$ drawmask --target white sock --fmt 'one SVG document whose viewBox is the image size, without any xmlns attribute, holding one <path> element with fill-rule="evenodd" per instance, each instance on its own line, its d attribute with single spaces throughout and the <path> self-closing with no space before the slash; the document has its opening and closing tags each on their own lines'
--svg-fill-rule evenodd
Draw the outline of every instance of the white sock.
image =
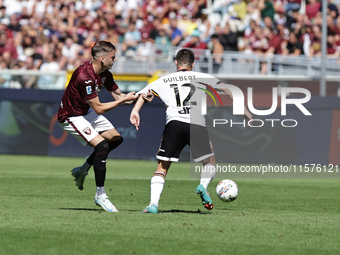
<svg viewBox="0 0 340 255">
<path fill-rule="evenodd" d="M 205 189 L 207 189 L 209 184 L 214 178 L 216 174 L 216 169 L 214 165 L 210 164 L 206 164 L 203 168 L 201 172 L 201 176 L 200 183 L 201 184 L 203 185 Z"/>
<path fill-rule="evenodd" d="M 97 187 L 96 197 L 97 196 L 98 197 L 103 195 L 107 195 L 106 194 L 104 187 Z"/>
<path fill-rule="evenodd" d="M 81 166 L 82 172 L 88 172 L 92 165 L 88 164 L 86 160 L 85 163 Z"/>
<path fill-rule="evenodd" d="M 151 178 L 151 183 L 150 187 L 151 189 L 151 193 L 150 206 L 153 204 L 157 206 L 158 208 L 158 205 L 162 191 L 163 191 L 164 183 L 165 183 L 164 176 L 162 176 L 158 173 L 160 175 L 156 175 Z"/>
</svg>

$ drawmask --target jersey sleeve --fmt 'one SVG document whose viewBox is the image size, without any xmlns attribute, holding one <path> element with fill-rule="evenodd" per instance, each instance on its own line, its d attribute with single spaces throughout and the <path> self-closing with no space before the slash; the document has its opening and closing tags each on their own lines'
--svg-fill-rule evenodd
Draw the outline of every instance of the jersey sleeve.
<svg viewBox="0 0 340 255">
<path fill-rule="evenodd" d="M 152 91 L 153 91 L 154 83 L 153 81 L 152 83 L 151 83 L 145 87 L 141 90 L 136 93 L 137 95 L 144 94 L 148 93 L 150 89 Z"/>
<path fill-rule="evenodd" d="M 119 88 L 114 79 L 111 72 L 107 71 L 106 72 L 105 78 L 106 77 L 104 85 L 108 91 L 114 91 L 118 89 Z"/>
<path fill-rule="evenodd" d="M 92 99 L 98 96 L 95 86 L 95 81 L 90 77 L 82 75 L 79 75 L 76 81 L 79 93 L 81 97 L 82 98 L 86 100 Z"/>
</svg>

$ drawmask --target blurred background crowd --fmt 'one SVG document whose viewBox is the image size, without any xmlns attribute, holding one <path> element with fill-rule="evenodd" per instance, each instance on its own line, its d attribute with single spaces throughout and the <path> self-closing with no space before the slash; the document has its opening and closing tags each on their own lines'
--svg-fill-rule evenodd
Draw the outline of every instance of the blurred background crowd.
<svg viewBox="0 0 340 255">
<path fill-rule="evenodd" d="M 223 60 L 218 56 L 226 51 L 235 51 L 266 56 L 275 54 L 317 56 L 321 56 L 321 23 L 327 21 L 327 53 L 329 57 L 338 57 L 340 53 L 340 18 L 339 14 L 340 0 L 328 0 L 327 20 L 322 20 L 322 5 L 318 0 L 211 0 L 207 6 L 207 0 L 38 0 L 0 0 L 0 69 L 19 69 L 56 71 L 63 70 L 73 70 L 84 61 L 91 59 L 90 49 L 97 40 L 107 40 L 116 45 L 121 45 L 121 57 L 143 60 L 147 58 L 155 46 L 159 53 L 166 54 L 170 47 L 184 47 L 207 50 L 214 54 L 216 63 Z M 33 83 L 26 82 L 26 88 L 32 87 Z M 265 73 L 265 67 L 261 72 Z"/>
</svg>

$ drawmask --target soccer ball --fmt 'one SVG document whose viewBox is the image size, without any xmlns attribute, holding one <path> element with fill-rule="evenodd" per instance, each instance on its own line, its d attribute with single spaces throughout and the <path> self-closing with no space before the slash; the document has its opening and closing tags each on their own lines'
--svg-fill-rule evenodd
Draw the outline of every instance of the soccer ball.
<svg viewBox="0 0 340 255">
<path fill-rule="evenodd" d="M 216 193 L 220 200 L 224 201 L 225 202 L 231 202 L 235 200 L 237 198 L 239 189 L 237 184 L 233 181 L 228 179 L 225 179 L 218 183 L 217 187 L 216 188 Z"/>
</svg>

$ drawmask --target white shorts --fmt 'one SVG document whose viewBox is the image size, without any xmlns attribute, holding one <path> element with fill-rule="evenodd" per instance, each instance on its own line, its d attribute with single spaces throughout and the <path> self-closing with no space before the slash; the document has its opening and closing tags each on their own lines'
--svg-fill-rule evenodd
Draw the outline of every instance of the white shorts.
<svg viewBox="0 0 340 255">
<path fill-rule="evenodd" d="M 91 108 L 87 115 L 82 116 L 68 117 L 64 123 L 59 123 L 62 129 L 74 137 L 84 146 L 85 146 L 96 136 L 103 131 L 109 130 L 115 127 L 102 115 L 97 115 Z"/>
</svg>

